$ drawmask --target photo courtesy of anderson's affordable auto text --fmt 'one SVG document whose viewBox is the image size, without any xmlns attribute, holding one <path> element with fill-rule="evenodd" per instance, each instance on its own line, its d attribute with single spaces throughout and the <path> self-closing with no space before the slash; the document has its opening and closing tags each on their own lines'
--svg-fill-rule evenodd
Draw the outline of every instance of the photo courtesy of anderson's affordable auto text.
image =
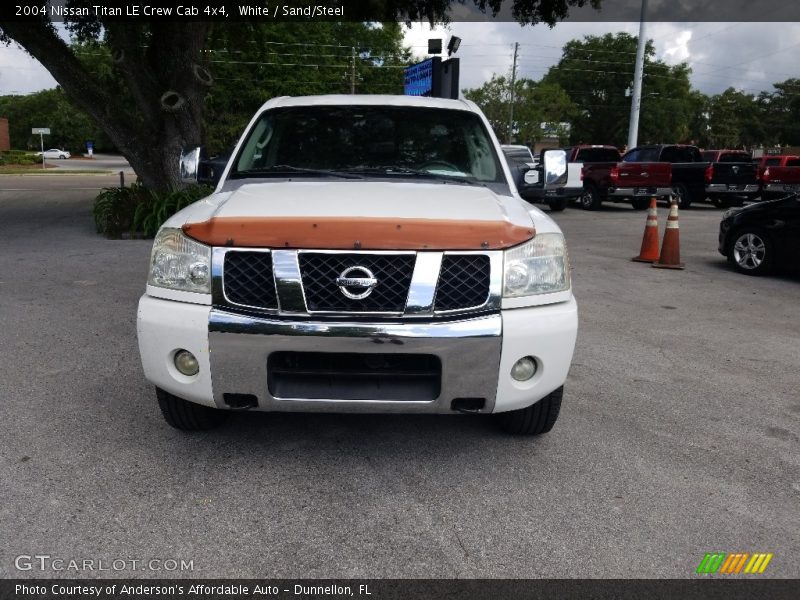
<svg viewBox="0 0 800 600">
<path fill-rule="evenodd" d="M 662 0 L 231 1 L 160 3 L 19 0 L 0 6 L 0 452 L 0 600 L 430 599 L 789 599 L 800 589 L 800 172 L 800 75 L 795 58 L 800 6 L 776 0 L 712 0 L 691 6 Z"/>
</svg>

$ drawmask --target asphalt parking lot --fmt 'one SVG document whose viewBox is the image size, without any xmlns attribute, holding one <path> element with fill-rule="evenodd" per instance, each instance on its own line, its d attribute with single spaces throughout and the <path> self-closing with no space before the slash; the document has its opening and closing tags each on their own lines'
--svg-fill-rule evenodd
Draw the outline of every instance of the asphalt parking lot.
<svg viewBox="0 0 800 600">
<path fill-rule="evenodd" d="M 95 573 L 102 576 L 285 577 L 651 577 L 690 578 L 706 552 L 773 552 L 765 577 L 800 577 L 800 276 L 755 278 L 738 275 L 715 250 L 720 211 L 702 204 L 680 216 L 684 271 L 665 271 L 629 261 L 639 250 L 646 213 L 611 204 L 596 214 L 573 209 L 554 215 L 567 235 L 580 314 L 578 343 L 559 421 L 551 434 L 535 439 L 508 437 L 488 419 L 469 417 L 235 414 L 221 430 L 190 436 L 166 426 L 139 365 L 135 327 L 136 303 L 144 288 L 150 241 L 109 241 L 94 233 L 90 209 L 98 187 L 115 184 L 116 177 L 76 176 L 0 177 L 0 540 L 0 577 L 53 577 L 53 571 L 18 571 L 13 564 L 18 555 L 45 554 L 60 558 L 193 560 L 194 571 Z M 662 233 L 667 209 L 658 212 Z"/>
</svg>

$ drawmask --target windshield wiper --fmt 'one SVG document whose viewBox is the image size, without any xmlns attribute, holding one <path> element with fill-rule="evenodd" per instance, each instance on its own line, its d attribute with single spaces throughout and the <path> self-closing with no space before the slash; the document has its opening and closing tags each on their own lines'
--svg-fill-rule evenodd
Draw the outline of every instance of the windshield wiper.
<svg viewBox="0 0 800 600">
<path fill-rule="evenodd" d="M 363 174 L 374 174 L 392 176 L 400 176 L 413 177 L 461 183 L 465 183 L 471 185 L 482 185 L 484 184 L 472 176 L 470 176 L 458 173 L 448 174 L 441 172 L 434 172 L 395 165 L 384 165 L 380 166 L 360 166 L 347 169 L 346 173 Z"/>
<path fill-rule="evenodd" d="M 303 168 L 290 165 L 274 165 L 276 166 L 254 168 L 237 171 L 232 174 L 231 178 L 240 178 L 264 176 L 279 176 L 297 174 L 302 174 L 311 176 L 332 177 L 347 179 L 363 179 L 363 177 L 354 173 L 331 170 Z"/>
</svg>

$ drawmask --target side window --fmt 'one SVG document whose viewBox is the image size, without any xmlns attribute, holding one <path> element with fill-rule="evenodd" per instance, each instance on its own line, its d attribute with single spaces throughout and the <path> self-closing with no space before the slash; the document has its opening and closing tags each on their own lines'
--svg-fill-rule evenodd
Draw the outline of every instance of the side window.
<svg viewBox="0 0 800 600">
<path fill-rule="evenodd" d="M 766 160 L 765 165 L 766 166 L 776 166 L 780 165 L 781 159 L 777 158 L 770 158 Z"/>
<path fill-rule="evenodd" d="M 659 162 L 659 153 L 658 148 L 645 148 L 642 152 L 640 160 L 644 162 Z"/>
<path fill-rule="evenodd" d="M 698 148 L 690 146 L 683 149 L 686 157 L 684 162 L 703 162 L 702 156 Z"/>
<path fill-rule="evenodd" d="M 672 146 L 674 147 L 665 147 L 661 154 L 661 161 L 666 162 L 672 163 L 685 162 L 684 158 L 681 154 L 679 148 Z"/>
<path fill-rule="evenodd" d="M 638 149 L 634 149 L 624 155 L 623 160 L 625 162 L 640 162 L 641 151 Z"/>
</svg>

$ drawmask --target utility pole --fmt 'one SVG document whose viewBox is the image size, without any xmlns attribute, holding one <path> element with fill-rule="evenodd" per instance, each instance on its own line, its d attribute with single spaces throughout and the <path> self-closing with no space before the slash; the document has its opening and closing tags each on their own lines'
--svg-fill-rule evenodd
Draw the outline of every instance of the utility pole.
<svg viewBox="0 0 800 600">
<path fill-rule="evenodd" d="M 639 35 L 637 49 L 631 108 L 629 127 L 628 146 L 628 150 L 636 147 L 638 143 L 639 116 L 640 112 L 644 63 L 644 56 L 646 44 L 646 18 L 647 0 L 642 0 Z"/>
<path fill-rule="evenodd" d="M 507 143 L 512 144 L 513 130 L 514 111 L 515 93 L 515 87 L 516 73 L 518 50 L 519 43 L 515 41 L 512 70 L 511 80 L 510 99 L 509 124 L 507 138 Z"/>
<path fill-rule="evenodd" d="M 356 52 L 355 47 L 351 47 L 351 89 L 350 93 L 355 94 L 356 70 Z"/>
</svg>

